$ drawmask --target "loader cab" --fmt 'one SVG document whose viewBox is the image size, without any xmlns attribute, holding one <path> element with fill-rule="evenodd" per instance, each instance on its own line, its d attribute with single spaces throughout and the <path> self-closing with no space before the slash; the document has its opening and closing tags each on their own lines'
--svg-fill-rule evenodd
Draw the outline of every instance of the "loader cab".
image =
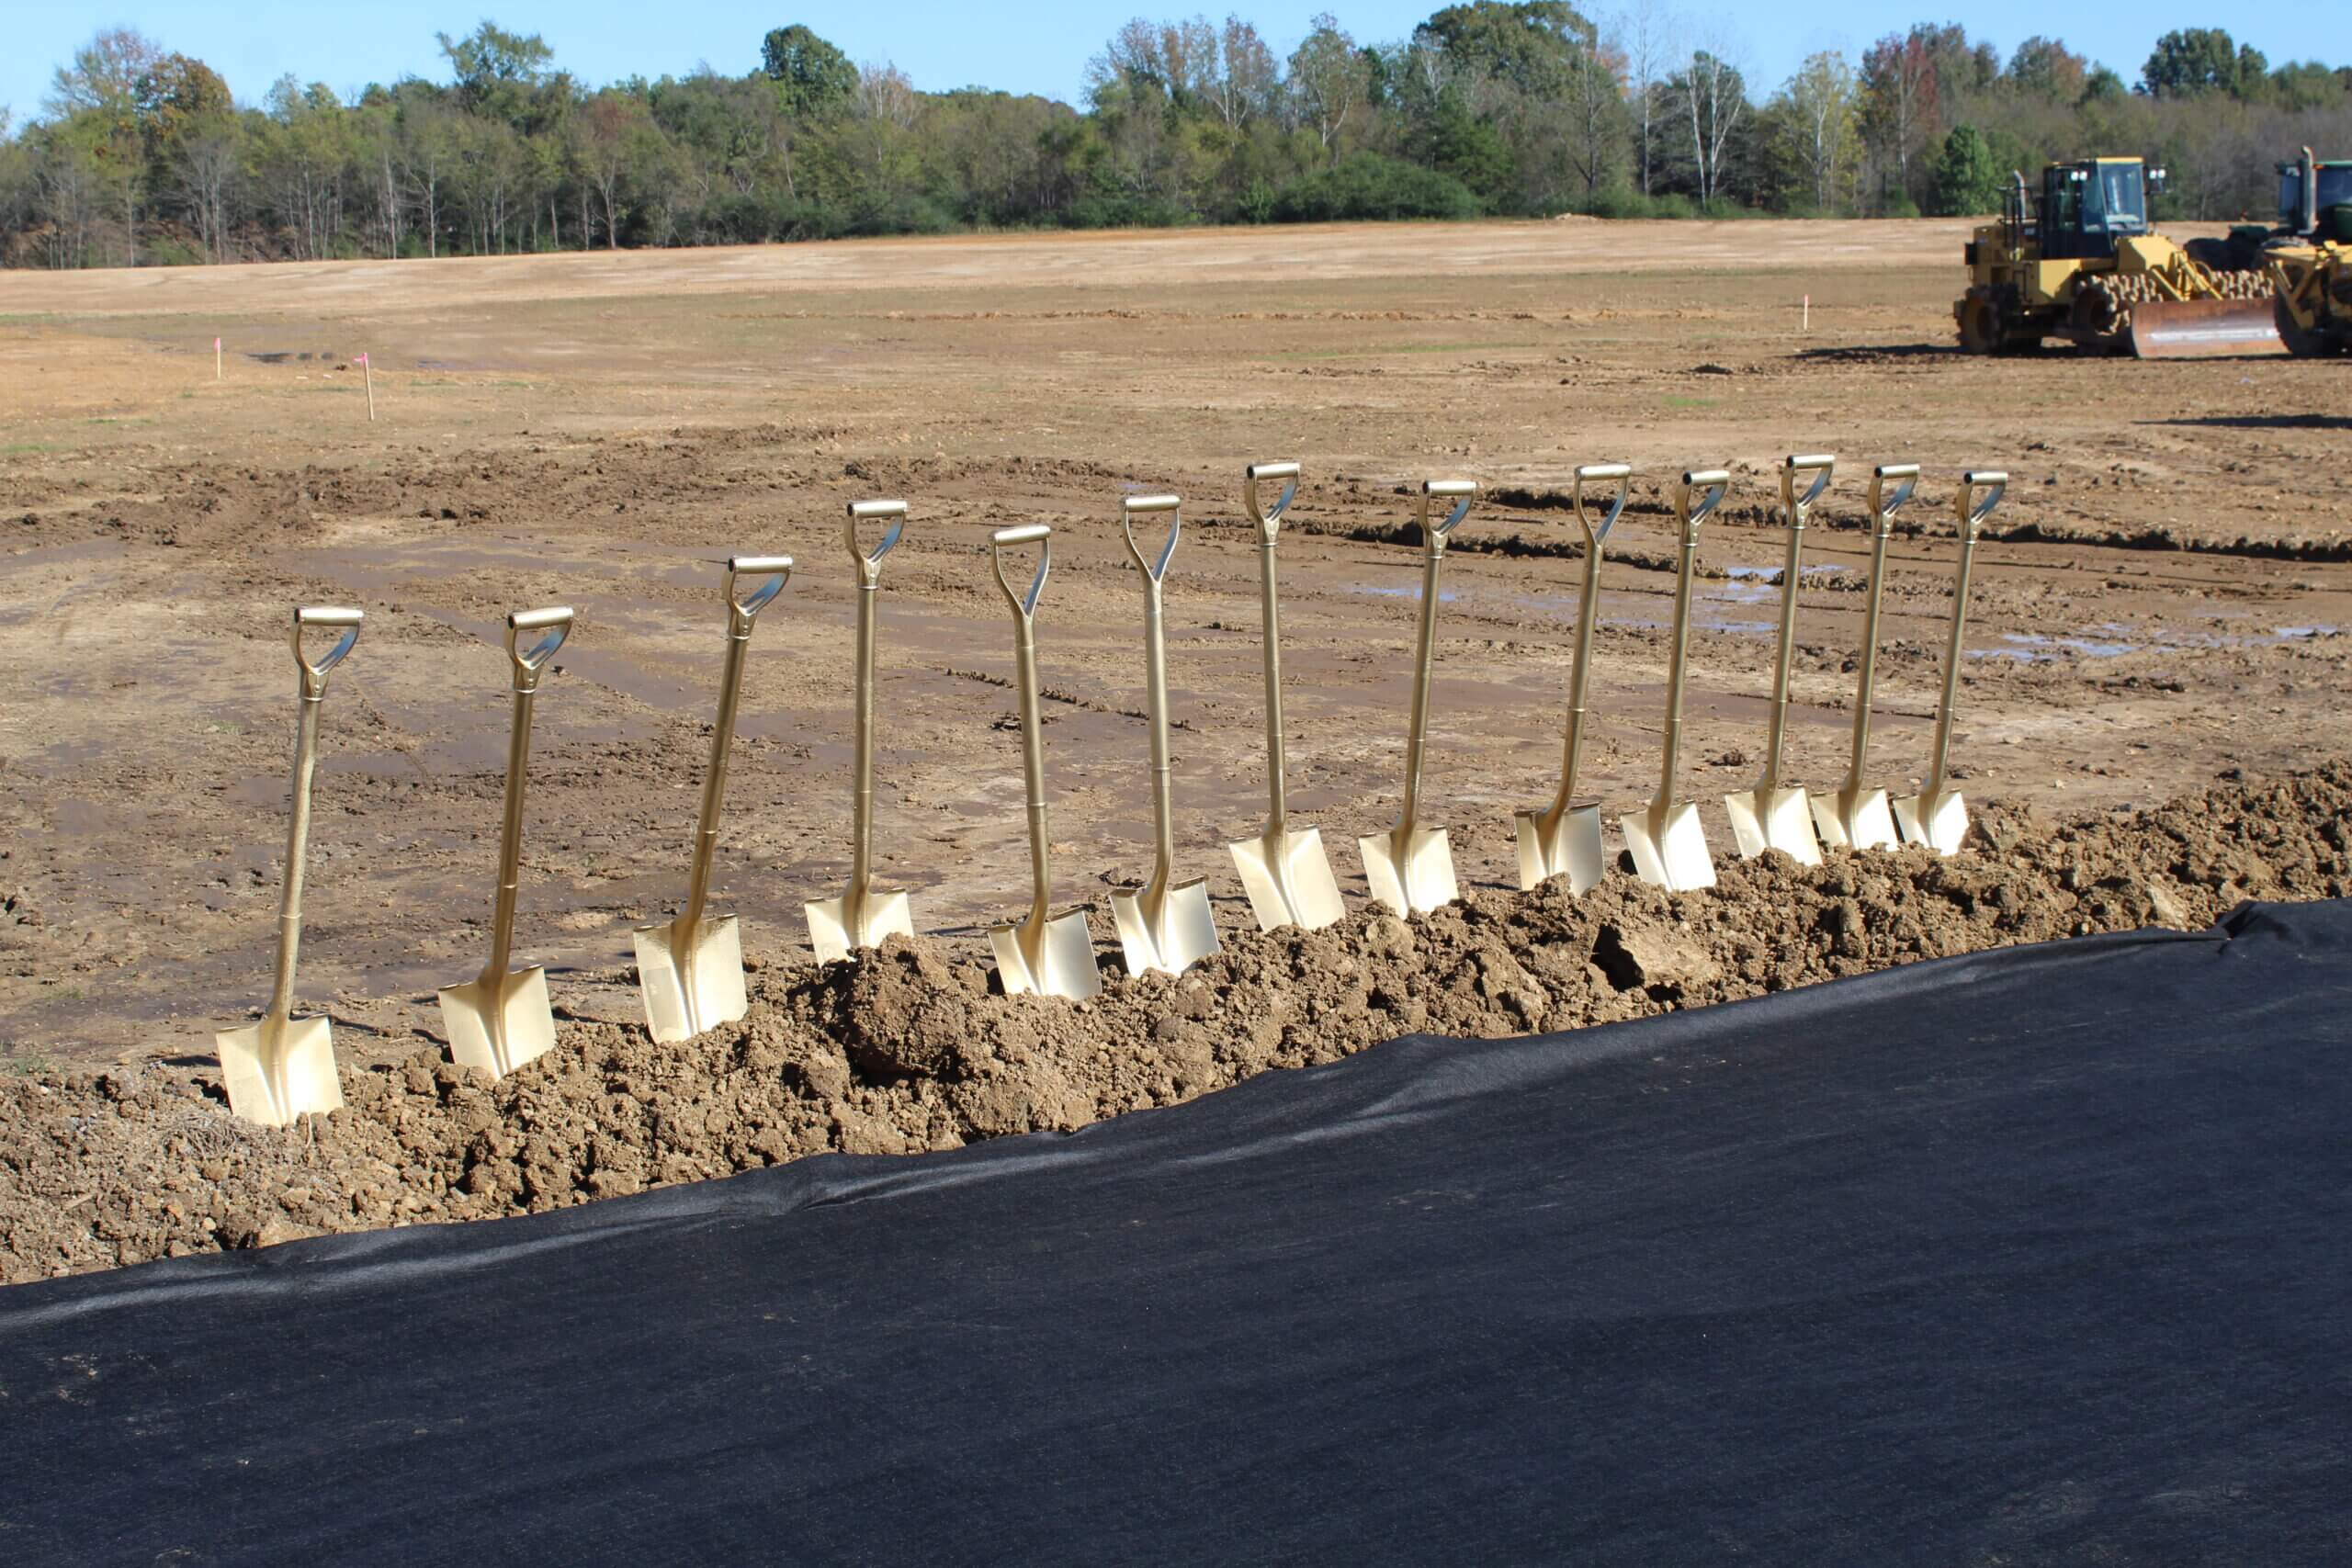
<svg viewBox="0 0 2352 1568">
<path fill-rule="evenodd" d="M 2148 171 L 2139 159 L 2103 159 L 2046 167 L 2038 235 L 2041 255 L 2048 259 L 2080 259 L 2113 256 L 2119 240 L 2149 232 L 2147 190 L 2162 187 L 2163 171 Z"/>
</svg>

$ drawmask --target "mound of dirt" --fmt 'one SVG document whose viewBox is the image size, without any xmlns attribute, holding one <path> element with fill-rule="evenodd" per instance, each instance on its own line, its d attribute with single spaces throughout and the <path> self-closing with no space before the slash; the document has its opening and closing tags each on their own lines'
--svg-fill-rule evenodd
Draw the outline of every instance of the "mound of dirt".
<svg viewBox="0 0 2352 1568">
<path fill-rule="evenodd" d="M 1228 934 L 1227 949 L 1183 977 L 1114 978 L 1091 1004 L 992 995 L 984 968 L 896 938 L 867 964 L 760 971 L 747 1019 L 678 1046 L 654 1046 L 639 1029 L 571 1022 L 549 1055 L 495 1085 L 426 1053 L 389 1069 L 345 1069 L 346 1110 L 284 1130 L 259 1130 L 229 1115 L 213 1075 L 179 1068 L 25 1078 L 0 1085 L 0 1275 L 12 1281 L 333 1231 L 517 1214 L 831 1152 L 899 1153 L 1051 1129 L 1182 1100 L 1272 1068 L 1317 1065 L 1416 1031 L 1487 1036 L 1574 1028 L 1757 995 L 1934 956 L 2147 924 L 2199 929 L 2244 898 L 2295 899 L 2352 896 L 2352 765 L 2340 761 L 2270 782 L 2238 779 L 2153 810 L 2052 825 L 2012 806 L 1981 808 L 1973 852 L 1945 863 L 1918 851 L 1846 856 L 1811 871 L 1780 856 L 1722 863 L 1716 890 L 1673 897 L 1620 874 L 1580 900 L 1555 885 L 1527 895 L 1484 891 L 1416 923 L 1363 910 L 1321 933 Z"/>
</svg>

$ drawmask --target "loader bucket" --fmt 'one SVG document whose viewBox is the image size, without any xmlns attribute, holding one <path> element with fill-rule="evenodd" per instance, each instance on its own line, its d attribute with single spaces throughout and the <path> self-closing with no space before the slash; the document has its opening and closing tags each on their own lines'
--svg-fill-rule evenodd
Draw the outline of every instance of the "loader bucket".
<svg viewBox="0 0 2352 1568">
<path fill-rule="evenodd" d="M 2129 339 L 2133 355 L 2142 359 L 2240 356 L 2287 352 L 2274 324 L 2272 301 L 2263 300 L 2210 299 L 2142 302 L 2132 306 Z"/>
</svg>

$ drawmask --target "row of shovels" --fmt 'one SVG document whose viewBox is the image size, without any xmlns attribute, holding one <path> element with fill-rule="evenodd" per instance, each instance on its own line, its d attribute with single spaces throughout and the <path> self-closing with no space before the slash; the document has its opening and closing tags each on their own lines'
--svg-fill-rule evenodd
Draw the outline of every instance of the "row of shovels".
<svg viewBox="0 0 2352 1568">
<path fill-rule="evenodd" d="M 2007 484 L 2003 473 L 1967 472 L 1954 499 L 1962 547 L 1931 768 L 1918 794 L 1893 801 L 1864 780 L 1885 552 L 1896 513 L 1910 500 L 1920 472 L 1915 464 L 1876 468 L 1868 496 L 1874 540 L 1849 774 L 1834 794 L 1815 799 L 1780 773 L 1806 518 L 1834 476 L 1832 457 L 1791 456 L 1781 468 L 1781 516 L 1789 528 L 1774 692 L 1762 778 L 1725 802 L 1744 856 L 1776 850 L 1817 865 L 1823 843 L 1862 850 L 1909 841 L 1952 854 L 1967 832 L 1966 808 L 1946 771 L 1974 543 Z M 232 1111 L 268 1126 L 343 1104 L 328 1019 L 290 1016 L 319 712 L 330 671 L 353 649 L 365 617 L 357 608 L 298 608 L 290 637 L 301 676 L 291 817 L 273 994 L 261 1022 L 216 1036 Z M 727 562 L 728 640 L 685 901 L 675 919 L 634 932 L 641 996 L 653 1039 L 675 1042 L 746 1015 L 748 1003 L 737 919 L 708 910 L 707 893 L 745 659 L 756 616 L 788 583 L 791 558 L 739 556 Z M 557 606 L 506 617 L 514 699 L 492 952 L 481 975 L 438 995 L 454 1061 L 502 1077 L 551 1047 L 555 1032 L 543 968 L 511 966 L 531 715 L 541 673 L 569 636 L 574 612 Z M 1012 614 L 1033 886 L 1028 918 L 989 931 L 1002 990 L 1083 999 L 1102 988 L 1085 907 L 1054 910 L 1035 618 L 1050 571 L 1052 528 L 1032 524 L 991 535 L 991 569 Z M 1146 885 L 1112 893 L 1113 916 L 1129 972 L 1179 974 L 1218 948 L 1204 880 L 1175 881 L 1163 589 L 1182 527 L 1178 496 L 1126 497 L 1122 529 L 1143 587 L 1155 865 Z M 1291 826 L 1286 803 L 1275 541 L 1298 489 L 1299 464 L 1251 465 L 1242 490 L 1260 550 L 1270 814 L 1261 834 L 1228 846 L 1260 928 L 1318 929 L 1340 919 L 1343 904 L 1317 829 Z M 1430 479 L 1413 497 L 1423 564 L 1401 812 L 1391 829 L 1357 840 L 1371 897 L 1401 917 L 1428 912 L 1458 897 L 1447 829 L 1421 826 L 1419 796 L 1443 554 L 1479 493 L 1471 479 Z M 876 889 L 871 883 L 876 607 L 881 561 L 903 536 L 907 505 L 891 500 L 850 504 L 843 536 L 858 573 L 853 867 L 842 895 L 805 906 L 818 960 L 839 960 L 914 929 L 906 894 Z M 1562 877 L 1580 895 L 1603 875 L 1600 805 L 1577 795 L 1603 544 L 1626 505 L 1633 470 L 1623 464 L 1578 468 L 1572 504 L 1588 546 L 1559 790 L 1549 807 L 1516 815 L 1521 886 Z M 1699 529 L 1727 494 L 1729 474 L 1713 469 L 1682 474 L 1672 497 L 1679 555 L 1660 790 L 1646 807 L 1620 820 L 1641 878 L 1679 892 L 1713 885 L 1713 864 L 1695 804 L 1678 795 L 1678 757 Z M 1037 561 L 1024 587 L 1007 570 L 1007 553 L 1035 545 Z M 1136 539 L 1137 519 L 1166 516 L 1167 534 L 1155 550 Z M 316 658 L 305 643 L 318 629 L 334 638 Z M 885 525 L 870 547 L 861 527 Z"/>
</svg>

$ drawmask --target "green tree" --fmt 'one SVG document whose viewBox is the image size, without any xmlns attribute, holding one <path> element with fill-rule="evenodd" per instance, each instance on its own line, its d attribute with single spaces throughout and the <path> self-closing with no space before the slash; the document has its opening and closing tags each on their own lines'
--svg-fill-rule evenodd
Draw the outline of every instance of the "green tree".
<svg viewBox="0 0 2352 1568">
<path fill-rule="evenodd" d="M 2267 68 L 2258 51 L 2239 49 L 2228 32 L 2220 28 L 2186 28 L 2166 33 L 2160 38 L 2143 69 L 2143 84 L 2149 96 L 2159 98 L 2192 96 L 2213 92 L 2242 97 L 2248 84 L 2247 68 L 2253 66 L 2256 83 Z"/>
<path fill-rule="evenodd" d="M 1954 129 L 1945 139 L 1934 170 L 1932 211 L 1942 216 L 1965 216 L 1997 211 L 2005 172 L 1993 149 L 1973 126 L 1964 124 Z"/>
<path fill-rule="evenodd" d="M 858 69 L 839 49 L 805 26 L 797 23 L 767 32 L 762 48 L 762 73 L 775 85 L 778 99 L 786 113 L 797 118 L 823 118 L 846 107 L 858 85 Z"/>
</svg>

